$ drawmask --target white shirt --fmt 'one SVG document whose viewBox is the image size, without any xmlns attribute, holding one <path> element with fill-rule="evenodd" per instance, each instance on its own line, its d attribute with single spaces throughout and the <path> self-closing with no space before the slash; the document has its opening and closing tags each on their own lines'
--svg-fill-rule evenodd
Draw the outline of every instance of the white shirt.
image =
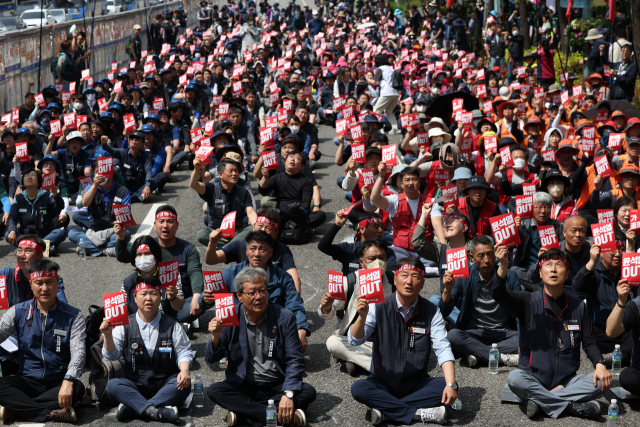
<svg viewBox="0 0 640 427">
<path fill-rule="evenodd" d="M 389 204 L 387 210 L 392 218 L 396 215 L 399 203 L 398 195 L 390 195 L 386 197 Z M 413 200 L 406 198 L 412 213 L 413 218 L 416 218 L 420 199 L 418 198 Z"/>
</svg>

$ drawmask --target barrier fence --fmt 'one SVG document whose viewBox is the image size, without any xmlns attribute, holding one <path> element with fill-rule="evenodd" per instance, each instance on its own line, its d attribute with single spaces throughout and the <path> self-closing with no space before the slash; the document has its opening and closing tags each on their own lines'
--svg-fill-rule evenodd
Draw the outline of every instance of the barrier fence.
<svg viewBox="0 0 640 427">
<path fill-rule="evenodd" d="M 138 0 L 137 9 L 119 13 L 74 20 L 63 23 L 57 23 L 52 30 L 48 27 L 22 30 L 8 33 L 0 37 L 0 112 L 9 112 L 14 108 L 22 105 L 30 82 L 35 83 L 31 91 L 35 93 L 46 86 L 54 84 L 53 76 L 50 70 L 51 62 L 60 51 L 60 43 L 65 40 L 72 26 L 76 24 L 76 31 L 85 31 L 87 35 L 86 47 L 92 47 L 92 57 L 88 63 L 94 81 L 107 77 L 107 73 L 111 72 L 111 62 L 118 62 L 118 69 L 129 66 L 129 57 L 125 50 L 125 42 L 133 32 L 133 26 L 137 24 L 142 26 L 141 38 L 143 50 L 147 48 L 147 18 L 150 26 L 156 14 L 161 14 L 164 9 L 175 10 L 180 6 L 184 6 L 188 21 L 188 26 L 192 27 L 197 19 L 197 0 L 188 0 L 165 3 L 145 8 L 142 0 Z M 40 63 L 39 84 L 37 80 Z M 39 62 L 39 54 L 43 58 Z"/>
</svg>

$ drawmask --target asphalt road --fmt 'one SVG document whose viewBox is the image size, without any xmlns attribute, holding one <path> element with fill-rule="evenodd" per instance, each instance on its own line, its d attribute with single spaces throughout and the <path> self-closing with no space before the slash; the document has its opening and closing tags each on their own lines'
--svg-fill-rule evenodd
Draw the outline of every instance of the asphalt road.
<svg viewBox="0 0 640 427">
<path fill-rule="evenodd" d="M 334 322 L 324 322 L 317 314 L 320 297 L 327 287 L 327 272 L 328 268 L 339 269 L 339 264 L 318 251 L 317 244 L 321 236 L 334 220 L 335 212 L 349 205 L 336 185 L 336 179 L 343 169 L 333 164 L 333 157 L 336 148 L 332 141 L 334 129 L 321 125 L 320 130 L 322 156 L 316 175 L 323 197 L 323 209 L 327 212 L 329 221 L 317 230 L 310 243 L 292 248 L 303 283 L 302 290 L 308 317 L 312 331 L 305 357 L 307 364 L 305 381 L 314 386 L 318 392 L 316 402 L 309 407 L 307 414 L 309 424 L 319 426 L 361 426 L 369 424 L 365 419 L 367 408 L 354 401 L 350 394 L 350 387 L 355 380 L 333 363 L 324 343 L 334 329 Z M 455 424 L 492 426 L 505 425 L 533 425 L 543 420 L 529 421 L 517 405 L 500 403 L 500 395 L 511 368 L 501 368 L 498 375 L 488 375 L 486 367 L 475 368 L 461 367 L 456 360 L 456 375 L 460 388 L 459 395 L 464 407 Z M 60 263 L 69 302 L 86 313 L 90 304 L 102 304 L 101 294 L 119 291 L 123 279 L 133 271 L 132 266 L 119 263 L 113 258 L 102 257 L 80 261 L 72 243 L 67 240 L 60 248 L 60 256 L 53 259 Z M 195 234 L 203 225 L 202 201 L 188 187 L 189 171 L 183 170 L 175 174 L 173 182 L 167 185 L 162 196 L 154 196 L 150 204 L 133 204 L 133 214 L 138 224 L 142 222 L 154 203 L 171 203 L 178 209 L 180 224 L 179 237 L 195 242 Z M 213 314 L 210 310 L 200 319 L 201 328 L 194 333 L 193 348 L 197 353 L 191 377 L 198 373 L 203 376 L 205 387 L 224 378 L 223 369 L 218 366 L 208 366 L 203 360 L 205 344 L 209 338 L 205 328 Z M 205 399 L 204 408 L 181 410 L 183 426 L 223 426 L 226 412 Z M 79 418 L 76 424 L 102 426 L 116 424 L 114 408 L 98 409 L 89 406 L 76 409 Z M 640 425 L 640 420 L 637 411 L 640 405 L 621 404 L 620 425 Z M 557 420 L 544 419 L 545 425 L 580 426 L 597 424 L 576 418 L 564 416 Z M 0 245 L 1 266 L 15 265 L 14 251 L 5 242 Z M 437 279 L 428 279 L 422 294 L 427 298 L 438 290 Z M 442 376 L 434 355 L 429 369 L 432 376 Z M 610 392 L 600 399 L 603 415 L 613 395 Z M 336 238 L 337 242 L 354 233 L 345 227 Z M 147 421 L 131 420 L 126 425 L 156 425 Z M 583 353 L 583 374 L 592 368 Z M 206 267 L 211 270 L 225 268 L 220 265 Z M 88 370 L 81 378 L 88 384 Z M 392 135 L 392 142 L 399 142 L 399 136 Z M 204 247 L 200 248 L 204 263 Z M 366 378 L 364 373 L 357 378 Z"/>
</svg>

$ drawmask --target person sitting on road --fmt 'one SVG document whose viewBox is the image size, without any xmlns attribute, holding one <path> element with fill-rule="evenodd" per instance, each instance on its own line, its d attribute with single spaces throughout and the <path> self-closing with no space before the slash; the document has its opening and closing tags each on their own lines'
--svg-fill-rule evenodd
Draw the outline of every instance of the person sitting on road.
<svg viewBox="0 0 640 427">
<path fill-rule="evenodd" d="M 132 265 L 135 269 L 135 272 L 125 278 L 120 291 L 125 293 L 125 300 L 129 315 L 133 315 L 137 310 L 137 306 L 135 298 L 135 284 L 136 278 L 142 275 L 149 275 L 159 279 L 159 263 L 163 261 L 163 252 L 159 243 L 148 235 L 144 235 L 137 238 L 131 246 L 129 258 Z M 169 317 L 177 319 L 177 314 L 184 308 L 184 297 L 182 286 L 181 275 L 178 275 L 176 284 L 166 287 L 162 289 L 162 303 L 160 309 Z"/>
<path fill-rule="evenodd" d="M 307 337 L 310 331 L 302 299 L 295 287 L 292 277 L 285 271 L 275 266 L 271 261 L 273 255 L 274 239 L 264 231 L 251 231 L 246 238 L 246 260 L 226 269 L 221 273 L 229 293 L 235 293 L 233 286 L 235 276 L 247 266 L 261 268 L 268 272 L 268 279 L 269 299 L 271 303 L 276 304 L 293 312 L 296 318 L 299 336 L 305 352 L 307 344 Z M 200 299 L 200 306 L 206 311 L 214 305 L 214 292 L 206 287 Z"/>
<path fill-rule="evenodd" d="M 120 403 L 115 416 L 119 422 L 142 415 L 153 420 L 178 424 L 180 420 L 177 408 L 188 398 L 191 391 L 190 371 L 193 359 L 190 340 L 179 323 L 159 310 L 162 298 L 161 283 L 157 278 L 144 274 L 133 279 L 135 300 L 138 312 L 129 314 L 129 325 L 111 327 L 107 318 L 103 319 L 100 329 L 104 337 L 102 356 L 109 361 L 115 361 L 123 357 L 125 362 L 124 378 L 112 378 L 107 383 L 106 390 L 110 397 Z"/>
<path fill-rule="evenodd" d="M 35 423 L 42 423 L 46 421 L 63 422 L 75 422 L 77 418 L 74 408 L 85 395 L 85 386 L 79 379 L 85 364 L 85 318 L 80 310 L 62 301 L 57 297 L 59 281 L 58 275 L 59 265 L 48 259 L 41 259 L 32 263 L 27 270 L 33 298 L 15 305 L 7 310 L 0 321 L 0 343 L 16 333 L 20 364 L 18 375 L 0 377 L 0 420 L 5 423 L 14 418 Z"/>
<path fill-rule="evenodd" d="M 357 366 L 367 371 L 371 370 L 373 345 L 370 341 L 358 346 L 351 345 L 347 335 L 348 329 L 354 321 L 357 315 L 356 306 L 359 295 L 360 297 L 359 274 L 359 269 L 353 273 L 353 278 L 343 276 L 343 287 L 347 301 L 336 300 L 329 292 L 323 294 L 318 311 L 319 316 L 326 321 L 332 320 L 336 315 L 338 311 L 343 311 L 341 321 L 336 329 L 326 342 L 327 348 L 332 355 L 334 359 L 345 365 L 348 373 L 353 376 L 357 375 Z M 358 252 L 360 268 L 366 269 L 380 268 L 382 272 L 388 270 L 387 258 L 388 248 L 377 238 L 364 241 L 358 245 Z M 389 296 L 395 288 L 390 283 L 387 275 L 383 274 L 382 282 L 384 294 Z"/>
<path fill-rule="evenodd" d="M 161 142 L 159 136 L 151 124 L 141 126 L 140 131 L 143 133 L 145 138 L 143 148 L 151 157 L 152 161 L 152 179 L 155 187 L 154 191 L 157 196 L 161 192 L 166 184 L 170 180 L 171 172 L 172 151 L 170 146 L 164 147 Z"/>
<path fill-rule="evenodd" d="M 252 231 L 263 231 L 273 238 L 274 244 L 272 257 L 270 260 L 274 265 L 286 271 L 293 279 L 296 286 L 296 290 L 301 294 L 301 283 L 293 255 L 289 247 L 283 243 L 278 241 L 277 238 L 281 224 L 280 216 L 275 210 L 267 208 L 261 208 L 256 212 L 257 218 Z M 214 265 L 221 263 L 225 264 L 242 262 L 247 259 L 246 250 L 247 245 L 246 240 L 242 239 L 226 245 L 221 249 L 217 249 L 216 246 L 208 245 L 205 254 L 205 264 Z M 210 240 L 216 240 L 221 235 L 219 230 L 213 230 L 210 235 Z"/>
<path fill-rule="evenodd" d="M 226 420 L 227 426 L 234 426 L 242 422 L 248 422 L 251 427 L 265 426 L 265 417 L 268 401 L 273 400 L 277 407 L 277 421 L 283 425 L 306 426 L 305 410 L 316 399 L 316 389 L 303 381 L 305 362 L 300 341 L 294 337 L 297 329 L 295 315 L 273 302 L 268 290 L 270 279 L 262 267 L 244 266 L 234 278 L 230 287 L 238 301 L 235 305 L 239 326 L 223 327 L 222 320 L 216 317 L 209 323 L 209 331 L 212 336 L 205 347 L 205 359 L 210 365 L 229 355 L 224 381 L 215 383 L 208 388 L 207 394 L 214 403 L 227 410 Z"/>
<path fill-rule="evenodd" d="M 243 239 L 252 231 L 252 227 L 256 220 L 256 215 L 249 192 L 244 188 L 238 185 L 239 173 L 241 165 L 237 162 L 228 158 L 222 158 L 218 164 L 220 179 L 204 183 L 199 181 L 201 162 L 200 156 L 196 156 L 193 162 L 194 170 L 191 175 L 190 185 L 208 205 L 209 214 L 205 218 L 206 229 L 199 230 L 196 236 L 198 241 L 206 247 L 210 242 L 210 235 L 213 230 L 220 229 L 225 216 L 236 211 L 234 237 L 230 239 L 220 239 L 215 243 L 221 247 L 234 241 Z"/>
<path fill-rule="evenodd" d="M 204 289 L 204 281 L 199 253 L 195 245 L 185 240 L 176 237 L 178 231 L 179 223 L 176 209 L 170 205 L 161 205 L 156 210 L 155 214 L 154 229 L 157 236 L 155 240 L 162 249 L 162 261 L 179 260 L 179 272 L 181 288 L 184 300 L 184 307 L 177 312 L 177 320 L 181 323 L 190 323 L 195 321 L 202 312 L 198 301 Z M 128 241 L 124 237 L 124 232 L 120 230 L 115 246 L 115 254 L 120 263 L 131 263 L 130 252 L 127 246 Z"/>
<path fill-rule="evenodd" d="M 554 248 L 547 250 L 539 256 L 540 274 L 545 288 L 533 292 L 509 291 L 505 288 L 508 269 L 508 249 L 502 245 L 496 245 L 495 256 L 499 261 L 499 266 L 492 285 L 492 298 L 519 320 L 519 348 L 520 354 L 518 368 L 508 375 L 508 387 L 526 407 L 526 415 L 531 419 L 541 412 L 555 419 L 566 411 L 573 416 L 595 419 L 599 417 L 600 406 L 596 400 L 611 387 L 611 375 L 607 370 L 592 327 L 591 318 L 584 302 L 563 293 L 563 285 L 569 274 L 569 258 L 566 253 Z M 579 375 L 581 346 L 595 368 L 595 372 Z"/>
<path fill-rule="evenodd" d="M 468 217 L 470 222 L 471 236 L 484 235 L 493 236 L 489 218 L 502 214 L 498 204 L 486 197 L 494 192 L 487 184 L 486 179 L 482 176 L 471 176 L 466 187 L 467 196 L 458 200 L 458 211 Z"/>
<path fill-rule="evenodd" d="M 65 185 L 66 189 L 66 197 L 75 203 L 76 198 L 80 190 L 80 184 L 79 177 L 91 175 L 92 155 L 81 148 L 87 143 L 79 131 L 72 131 L 67 135 L 66 140 L 67 148 L 54 150 L 53 139 L 50 139 L 45 151 L 45 156 L 50 154 L 56 157 L 62 166 L 61 178 Z M 42 160 L 39 164 L 39 168 L 42 169 Z M 69 203 L 67 200 L 66 206 L 67 208 Z"/>
<path fill-rule="evenodd" d="M 43 178 L 41 172 L 34 168 L 29 168 L 24 171 L 22 178 L 23 191 L 15 197 L 9 214 L 5 239 L 8 243 L 15 246 L 18 238 L 25 234 L 36 234 L 45 240 L 49 241 L 50 247 L 49 251 L 52 255 L 57 253 L 56 249 L 66 238 L 64 229 L 54 227 L 54 220 L 58 219 L 60 213 L 65 206 L 60 193 L 55 185 L 50 191 L 41 189 Z"/>
<path fill-rule="evenodd" d="M 460 311 L 454 328 L 448 332 L 448 338 L 452 348 L 465 356 L 469 366 L 473 367 L 480 361 L 486 365 L 489 361 L 489 355 L 492 344 L 497 344 L 500 355 L 499 362 L 506 366 L 518 366 L 518 335 L 516 319 L 494 300 L 491 295 L 492 285 L 495 279 L 497 267 L 493 239 L 488 236 L 478 236 L 471 241 L 469 250 L 473 263 L 469 267 L 469 278 L 454 279 L 451 271 L 445 271 L 443 279 L 444 289 L 442 296 L 442 316 L 447 317 L 454 306 Z M 510 270 L 506 277 L 506 286 L 509 291 L 516 292 L 521 290 L 516 273 Z"/>
<path fill-rule="evenodd" d="M 394 423 L 410 424 L 413 420 L 432 423 L 445 424 L 447 420 L 444 405 L 452 405 L 457 398 L 458 387 L 455 377 L 454 357 L 447 339 L 444 321 L 437 307 L 419 295 L 424 285 L 424 265 L 416 256 L 398 260 L 395 281 L 396 292 L 386 296 L 385 302 L 370 305 L 363 294 L 358 297 L 355 308 L 359 316 L 348 330 L 348 343 L 353 346 L 359 346 L 372 339 L 373 343 L 371 370 L 372 374 L 368 379 L 356 381 L 351 388 L 351 394 L 355 400 L 371 408 L 371 423 L 376 425 L 388 420 Z M 428 377 L 427 373 L 432 346 L 445 378 Z"/>
</svg>

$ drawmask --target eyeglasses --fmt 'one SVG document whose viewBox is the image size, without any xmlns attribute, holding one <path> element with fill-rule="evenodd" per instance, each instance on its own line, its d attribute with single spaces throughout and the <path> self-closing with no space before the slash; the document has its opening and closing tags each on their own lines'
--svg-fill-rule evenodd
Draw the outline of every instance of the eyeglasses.
<svg viewBox="0 0 640 427">
<path fill-rule="evenodd" d="M 254 299 L 258 296 L 258 293 L 261 296 L 267 296 L 268 294 L 268 292 L 266 288 L 264 288 L 257 291 L 249 292 L 240 292 L 243 294 L 247 295 L 249 298 Z"/>
</svg>

